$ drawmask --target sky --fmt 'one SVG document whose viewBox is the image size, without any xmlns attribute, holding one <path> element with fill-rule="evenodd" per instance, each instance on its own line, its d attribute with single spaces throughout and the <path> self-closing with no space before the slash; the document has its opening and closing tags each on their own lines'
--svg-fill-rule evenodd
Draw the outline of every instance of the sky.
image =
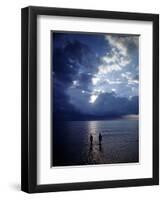
<svg viewBox="0 0 163 200">
<path fill-rule="evenodd" d="M 139 94 L 139 36 L 133 35 L 108 34 L 65 32 L 52 32 L 52 85 L 53 93 L 52 97 L 53 107 L 53 112 L 55 119 L 60 120 L 99 120 L 122 117 L 126 115 L 133 115 L 138 114 Z"/>
</svg>

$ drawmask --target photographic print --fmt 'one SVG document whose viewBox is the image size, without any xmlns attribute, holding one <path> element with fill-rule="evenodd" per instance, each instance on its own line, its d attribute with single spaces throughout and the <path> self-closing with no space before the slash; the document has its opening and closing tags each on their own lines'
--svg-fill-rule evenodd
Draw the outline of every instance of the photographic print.
<svg viewBox="0 0 163 200">
<path fill-rule="evenodd" d="M 101 164 L 128 163 L 139 162 L 139 35 L 111 34 L 84 33 L 70 32 L 58 32 L 52 31 L 52 109 L 53 113 L 52 122 L 52 153 L 53 157 L 52 166 L 88 165 Z"/>
</svg>

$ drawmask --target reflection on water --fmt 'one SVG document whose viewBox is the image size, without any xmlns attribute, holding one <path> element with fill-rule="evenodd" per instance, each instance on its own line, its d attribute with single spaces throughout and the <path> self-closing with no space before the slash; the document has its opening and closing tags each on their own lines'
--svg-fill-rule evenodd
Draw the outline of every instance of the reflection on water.
<svg viewBox="0 0 163 200">
<path fill-rule="evenodd" d="M 55 124 L 54 128 L 53 139 L 53 166 L 75 165 L 92 164 L 96 164 L 134 162 L 138 162 L 139 149 L 138 140 L 138 120 L 136 119 L 128 120 L 130 119 L 118 119 L 120 120 L 100 121 L 80 121 L 62 122 Z M 102 136 L 102 143 L 99 142 L 99 132 Z M 91 144 L 90 138 L 91 134 L 93 136 L 93 140 Z"/>
<path fill-rule="evenodd" d="M 88 132 L 91 134 L 96 135 L 96 131 L 98 130 L 98 126 L 97 128 L 98 124 L 98 121 L 90 121 L 86 124 L 88 124 Z"/>
</svg>

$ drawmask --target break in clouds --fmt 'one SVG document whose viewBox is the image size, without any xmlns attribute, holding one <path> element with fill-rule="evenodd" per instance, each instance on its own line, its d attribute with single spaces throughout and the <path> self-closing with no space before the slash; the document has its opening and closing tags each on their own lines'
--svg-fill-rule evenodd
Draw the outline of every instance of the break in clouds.
<svg viewBox="0 0 163 200">
<path fill-rule="evenodd" d="M 106 34 L 105 35 L 99 34 L 60 33 L 56 33 L 54 32 L 52 36 L 53 48 L 53 64 L 52 69 L 53 77 L 52 81 L 53 87 L 53 111 L 54 117 L 58 120 L 83 120 L 104 119 L 120 117 L 125 115 L 138 114 L 138 105 L 139 73 L 138 64 L 139 57 L 138 52 L 139 38 L 138 36 L 128 35 Z"/>
</svg>

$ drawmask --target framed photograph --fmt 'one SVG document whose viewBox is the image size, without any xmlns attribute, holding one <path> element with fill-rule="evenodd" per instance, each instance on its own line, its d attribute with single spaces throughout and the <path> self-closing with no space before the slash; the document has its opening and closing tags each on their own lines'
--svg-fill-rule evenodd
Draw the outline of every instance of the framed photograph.
<svg viewBox="0 0 163 200">
<path fill-rule="evenodd" d="M 158 14 L 131 13 L 106 11 L 39 7 L 30 6 L 22 9 L 22 176 L 22 190 L 29 193 L 59 191 L 106 188 L 153 185 L 159 185 L 159 18 Z"/>
</svg>

